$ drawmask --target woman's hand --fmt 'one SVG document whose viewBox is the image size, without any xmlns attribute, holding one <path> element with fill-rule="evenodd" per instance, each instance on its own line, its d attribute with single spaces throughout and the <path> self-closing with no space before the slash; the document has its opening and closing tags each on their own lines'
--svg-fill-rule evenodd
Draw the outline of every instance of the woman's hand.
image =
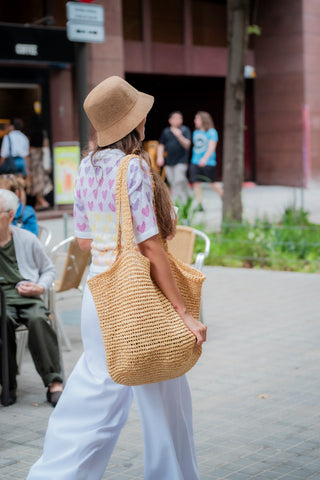
<svg viewBox="0 0 320 480">
<path fill-rule="evenodd" d="M 187 311 L 181 313 L 177 308 L 176 310 L 179 315 L 187 327 L 195 336 L 197 341 L 196 342 L 197 345 L 202 345 L 202 343 L 206 341 L 206 339 L 207 327 L 198 320 L 197 320 Z"/>
</svg>

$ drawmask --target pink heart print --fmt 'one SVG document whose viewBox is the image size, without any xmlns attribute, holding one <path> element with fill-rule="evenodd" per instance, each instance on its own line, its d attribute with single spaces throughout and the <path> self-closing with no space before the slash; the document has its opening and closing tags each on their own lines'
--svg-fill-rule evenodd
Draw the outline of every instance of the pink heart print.
<svg viewBox="0 0 320 480">
<path fill-rule="evenodd" d="M 91 212 L 93 208 L 93 201 L 90 202 L 89 200 L 88 205 Z"/>
<path fill-rule="evenodd" d="M 139 199 L 136 199 L 136 200 L 132 205 L 131 207 L 133 211 L 137 210 L 139 203 Z"/>
<path fill-rule="evenodd" d="M 83 175 L 80 179 L 81 186 L 83 186 L 84 179 Z"/>
<path fill-rule="evenodd" d="M 81 194 L 80 190 L 77 190 L 76 192 L 76 196 L 79 198 L 81 198 Z"/>
<path fill-rule="evenodd" d="M 98 191 L 96 188 L 93 192 L 95 198 L 96 200 L 98 195 Z"/>
<path fill-rule="evenodd" d="M 136 182 L 136 180 L 135 179 L 131 179 L 130 183 L 129 184 L 128 188 L 130 191 Z"/>
<path fill-rule="evenodd" d="M 136 191 L 141 192 L 142 190 L 142 181 L 139 186 L 140 187 L 137 187 Z"/>
<path fill-rule="evenodd" d="M 115 180 L 113 178 L 111 181 L 111 178 L 108 182 L 109 188 L 111 189 L 113 185 Z"/>
<path fill-rule="evenodd" d="M 138 170 L 138 166 L 133 164 L 133 162 L 130 166 L 130 173 L 133 174 Z"/>
<path fill-rule="evenodd" d="M 114 204 L 110 202 L 108 206 L 109 206 L 110 210 L 112 210 L 114 213 L 116 210 L 116 208 Z"/>
<path fill-rule="evenodd" d="M 77 203 L 76 206 L 78 210 L 82 212 L 84 210 L 84 206 L 82 205 Z"/>
<path fill-rule="evenodd" d="M 103 209 L 103 203 L 101 202 L 99 202 L 99 205 L 98 203 L 100 211 L 104 210 Z"/>
<path fill-rule="evenodd" d="M 88 182 L 89 180 L 89 186 L 92 187 L 94 181 L 94 177 L 89 177 Z"/>
<path fill-rule="evenodd" d="M 102 193 L 103 199 L 106 200 L 107 194 L 107 190 L 103 190 Z"/>
<path fill-rule="evenodd" d="M 145 231 L 146 225 L 144 221 L 142 224 L 137 226 L 137 229 L 139 233 L 144 233 Z"/>
<path fill-rule="evenodd" d="M 147 217 L 149 216 L 149 205 L 146 205 L 146 207 L 142 208 L 142 214 Z"/>
<path fill-rule="evenodd" d="M 86 187 L 83 191 L 83 194 L 85 198 L 87 194 L 87 189 Z"/>
<path fill-rule="evenodd" d="M 85 174 L 87 175 L 89 173 L 90 169 L 90 165 L 89 164 L 86 168 L 85 166 Z"/>
<path fill-rule="evenodd" d="M 86 223 L 81 224 L 77 223 L 77 228 L 79 228 L 79 230 L 83 232 L 86 228 Z"/>
</svg>

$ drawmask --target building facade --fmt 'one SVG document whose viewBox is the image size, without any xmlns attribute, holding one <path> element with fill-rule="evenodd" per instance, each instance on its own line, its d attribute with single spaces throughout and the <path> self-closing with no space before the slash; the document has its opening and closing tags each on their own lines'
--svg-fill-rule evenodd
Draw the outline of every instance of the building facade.
<svg viewBox="0 0 320 480">
<path fill-rule="evenodd" d="M 87 44 L 87 77 L 89 90 L 109 75 L 121 75 L 138 88 L 154 95 L 156 100 L 148 120 L 146 133 L 147 139 L 157 139 L 165 126 L 170 111 L 181 110 L 187 125 L 192 129 L 194 115 L 199 110 L 207 110 L 212 114 L 219 134 L 217 155 L 220 174 L 222 162 L 224 86 L 227 64 L 226 27 L 226 0 L 98 0 L 105 10 L 105 43 Z M 262 35 L 251 41 L 246 63 L 255 67 L 257 77 L 246 81 L 245 178 L 263 184 L 302 185 L 310 168 L 312 179 L 320 178 L 319 128 L 320 86 L 316 55 L 320 34 L 320 4 L 315 0 L 270 0 L 259 2 L 257 23 L 261 26 Z M 65 38 L 66 14 L 65 2 L 61 0 L 33 0 L 30 5 L 18 0 L 17 5 L 6 2 L 0 13 L 0 37 L 6 39 L 6 48 L 0 47 L 0 118 L 19 116 L 27 122 L 34 99 L 41 99 L 51 143 L 78 140 L 78 135 L 74 45 Z M 8 27 L 11 35 L 8 49 Z"/>
</svg>

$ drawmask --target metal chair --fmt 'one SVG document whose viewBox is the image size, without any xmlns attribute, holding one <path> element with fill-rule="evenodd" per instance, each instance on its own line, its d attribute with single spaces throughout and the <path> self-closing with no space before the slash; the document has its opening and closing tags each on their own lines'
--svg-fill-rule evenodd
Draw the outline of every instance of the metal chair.
<svg viewBox="0 0 320 480">
<path fill-rule="evenodd" d="M 56 294 L 65 292 L 75 288 L 81 296 L 83 294 L 83 290 L 81 283 L 85 270 L 90 260 L 91 252 L 81 250 L 75 237 L 70 235 L 70 237 L 61 242 L 51 249 L 50 255 L 54 263 L 57 264 L 58 258 L 63 257 L 64 264 L 62 274 L 60 279 L 54 281 L 53 287 L 50 291 L 49 306 L 53 316 L 55 317 L 60 334 L 69 352 L 72 349 L 70 341 L 66 333 L 60 316 L 56 308 L 57 299 Z"/>
<path fill-rule="evenodd" d="M 183 262 L 188 264 L 192 264 L 193 257 L 194 253 L 194 248 L 196 236 L 197 236 L 203 239 L 205 243 L 204 250 L 201 252 L 196 254 L 194 265 L 195 268 L 202 271 L 203 266 L 205 258 L 209 255 L 210 247 L 210 240 L 208 236 L 203 232 L 194 228 L 188 226 L 184 226 L 178 225 L 177 227 L 176 234 L 172 240 L 168 241 L 168 248 L 170 252 Z M 201 304 L 200 315 L 200 321 L 204 324 L 203 317 L 203 310 Z"/>
<path fill-rule="evenodd" d="M 38 237 L 41 242 L 46 249 L 49 245 L 51 241 L 52 237 L 52 233 L 51 230 L 44 225 L 39 223 L 39 230 Z"/>
</svg>

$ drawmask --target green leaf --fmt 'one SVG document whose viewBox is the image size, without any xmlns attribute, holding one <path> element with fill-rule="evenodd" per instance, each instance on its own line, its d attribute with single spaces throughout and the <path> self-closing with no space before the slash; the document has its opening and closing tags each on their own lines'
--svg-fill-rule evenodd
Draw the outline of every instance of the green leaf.
<svg viewBox="0 0 320 480">
<path fill-rule="evenodd" d="M 255 35 L 260 36 L 261 34 L 261 28 L 257 25 L 250 25 L 247 27 L 247 31 L 249 35 Z"/>
</svg>

